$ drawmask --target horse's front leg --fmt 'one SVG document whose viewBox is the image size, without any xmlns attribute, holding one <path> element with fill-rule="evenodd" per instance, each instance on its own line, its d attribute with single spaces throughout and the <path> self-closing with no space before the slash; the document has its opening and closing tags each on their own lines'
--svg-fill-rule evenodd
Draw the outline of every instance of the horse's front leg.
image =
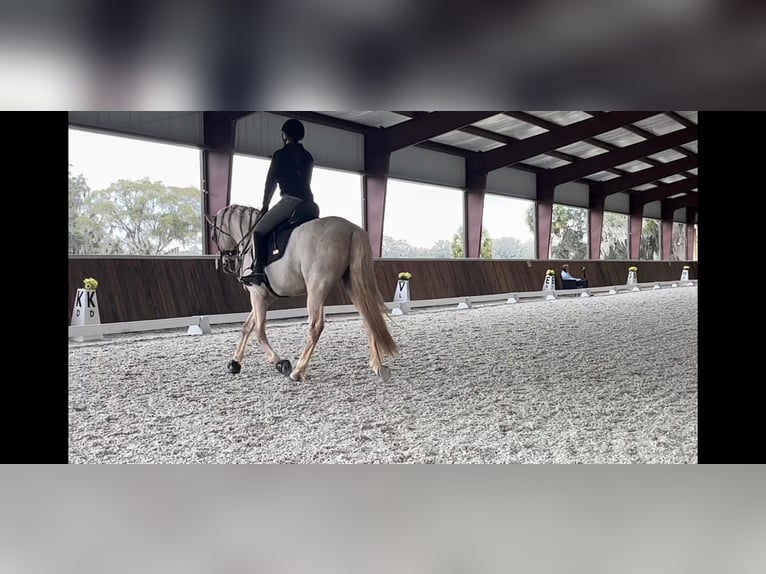
<svg viewBox="0 0 766 574">
<path fill-rule="evenodd" d="M 267 312 L 270 301 L 268 297 L 263 295 L 260 289 L 249 289 L 251 297 L 251 302 L 252 308 L 251 312 L 242 328 L 241 336 L 233 358 L 229 365 L 230 372 L 237 373 L 241 371 L 241 362 L 246 349 L 248 340 L 252 332 L 255 331 L 256 339 L 264 352 L 267 360 L 270 364 L 275 366 L 279 369 L 281 361 L 280 358 L 272 348 L 266 336 L 265 329 L 265 325 Z"/>
<path fill-rule="evenodd" d="M 228 365 L 228 370 L 233 374 L 238 374 L 241 370 L 241 362 L 246 348 L 247 342 L 256 324 L 256 318 L 254 310 L 251 309 L 251 311 L 241 329 L 240 337 L 234 354 L 232 359 Z"/>
</svg>

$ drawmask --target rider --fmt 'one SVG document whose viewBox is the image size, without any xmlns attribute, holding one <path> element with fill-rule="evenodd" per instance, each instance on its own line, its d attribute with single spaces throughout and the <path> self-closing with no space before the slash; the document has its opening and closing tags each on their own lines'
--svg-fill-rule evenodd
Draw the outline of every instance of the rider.
<svg viewBox="0 0 766 574">
<path fill-rule="evenodd" d="M 260 219 L 254 227 L 253 238 L 253 248 L 254 262 L 250 269 L 252 273 L 244 275 L 240 278 L 241 282 L 248 285 L 260 285 L 265 278 L 264 269 L 266 257 L 266 236 L 281 223 L 287 220 L 298 206 L 304 202 L 313 202 L 313 195 L 310 186 L 314 161 L 312 156 L 299 142 L 304 138 L 305 130 L 301 122 L 295 119 L 289 119 L 282 126 L 281 133 L 284 146 L 274 153 L 266 180 Z M 276 188 L 278 182 L 281 196 L 280 201 L 269 211 L 269 204 Z"/>
</svg>

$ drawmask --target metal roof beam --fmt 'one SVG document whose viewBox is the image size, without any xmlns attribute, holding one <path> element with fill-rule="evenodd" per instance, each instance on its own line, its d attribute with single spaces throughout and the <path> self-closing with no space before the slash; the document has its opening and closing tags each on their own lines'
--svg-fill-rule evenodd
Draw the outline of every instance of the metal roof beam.
<svg viewBox="0 0 766 574">
<path fill-rule="evenodd" d="M 578 122 L 535 136 L 481 154 L 477 153 L 476 157 L 485 171 L 490 171 L 517 163 L 521 161 L 582 140 L 600 133 L 603 133 L 658 114 L 660 112 L 608 112 L 608 113 Z"/>
<path fill-rule="evenodd" d="M 662 202 L 662 208 L 666 209 L 672 213 L 678 209 L 689 207 L 697 207 L 698 203 L 698 193 L 689 193 L 682 197 L 667 199 Z"/>
<path fill-rule="evenodd" d="M 685 157 L 680 159 L 666 163 L 656 167 L 635 172 L 621 178 L 613 179 L 603 182 L 603 189 L 605 194 L 608 195 L 633 188 L 634 187 L 646 184 L 697 167 L 697 157 Z"/>
<path fill-rule="evenodd" d="M 665 135 L 650 139 L 609 152 L 586 159 L 582 159 L 574 163 L 551 170 L 551 176 L 555 185 L 570 181 L 632 161 L 694 140 L 698 137 L 698 129 L 694 127 L 683 129 Z"/>
<path fill-rule="evenodd" d="M 557 123 L 533 115 L 526 112 L 509 112 L 502 112 L 507 116 L 516 118 L 549 130 L 558 129 L 563 126 Z M 581 141 L 608 151 L 612 151 L 621 148 L 611 143 L 592 138 L 587 138 Z M 546 154 L 563 159 L 568 159 L 571 163 L 585 158 L 583 158 L 559 151 L 551 151 Z M 605 170 L 616 175 L 621 176 L 631 173 L 618 168 L 610 168 Z M 592 182 L 588 181 L 585 183 L 589 184 Z M 569 158 L 561 156 L 570 156 Z"/>
<path fill-rule="evenodd" d="M 631 125 L 629 126 L 625 126 L 625 129 L 635 134 L 645 138 L 650 139 L 657 137 L 656 134 L 638 126 Z M 696 154 L 692 151 L 679 146 L 672 149 L 689 157 L 696 157 Z M 588 112 L 597 115 L 602 115 L 606 112 Z M 697 127 L 692 121 L 687 123 L 692 124 L 686 127 Z M 647 159 L 647 164 L 656 161 Z M 671 112 L 662 112 L 666 115 L 670 115 Z M 678 122 L 684 125 L 683 122 Z"/>
<path fill-rule="evenodd" d="M 698 187 L 698 179 L 696 175 L 691 177 L 668 184 L 664 184 L 653 189 L 642 191 L 631 191 L 630 194 L 640 199 L 645 203 L 664 200 L 670 196 L 680 193 L 687 193 Z"/>
<path fill-rule="evenodd" d="M 482 128 L 472 125 L 468 125 L 457 129 L 458 131 L 493 141 L 505 144 L 512 144 L 522 140 L 507 135 Z M 574 155 L 558 151 L 550 151 L 547 155 L 570 162 L 572 162 L 582 159 Z M 423 115 L 422 113 L 410 112 L 403 112 L 396 112 L 411 117 L 418 117 Z M 622 170 L 609 170 L 620 176 L 629 173 Z M 476 153 L 469 150 L 465 150 L 467 154 Z M 503 112 L 508 116 L 509 112 Z M 555 127 L 561 127 L 554 124 Z"/>
<path fill-rule="evenodd" d="M 669 111 L 665 113 L 674 120 L 686 127 L 696 127 L 697 124 L 677 112 L 673 111 Z"/>
<path fill-rule="evenodd" d="M 373 132 L 373 137 L 379 138 L 385 149 L 390 152 L 423 142 L 431 138 L 463 127 L 491 116 L 497 115 L 498 112 L 485 112 L 434 112 L 385 128 L 380 128 L 378 133 Z"/>
<path fill-rule="evenodd" d="M 368 134 L 376 131 L 378 129 L 367 125 L 315 112 L 301 112 L 275 111 L 270 113 L 272 113 L 333 128 L 364 134 Z"/>
<path fill-rule="evenodd" d="M 524 112 L 504 112 L 505 114 L 539 126 L 548 129 L 552 129 L 560 127 L 560 125 Z M 623 149 L 619 146 L 594 137 L 583 139 L 584 142 L 609 151 L 613 151 Z M 657 136 L 637 126 L 631 125 L 624 128 L 627 130 L 648 139 L 653 139 Z M 663 162 L 647 157 L 640 160 L 652 166 L 661 166 Z M 681 147 L 674 147 L 673 150 L 691 157 L 697 155 L 691 151 Z M 611 173 L 621 176 L 631 173 L 618 168 L 610 168 L 605 170 Z M 602 115 L 607 112 L 585 112 L 595 116 Z M 693 122 L 688 122 L 688 127 L 697 127 Z M 683 172 L 682 175 L 691 176 L 692 174 Z M 666 112 L 672 114 L 675 112 Z"/>
</svg>

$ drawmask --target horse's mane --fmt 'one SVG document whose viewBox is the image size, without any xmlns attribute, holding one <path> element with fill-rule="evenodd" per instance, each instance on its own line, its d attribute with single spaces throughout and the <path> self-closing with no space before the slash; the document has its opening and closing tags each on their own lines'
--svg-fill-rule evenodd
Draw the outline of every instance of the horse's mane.
<svg viewBox="0 0 766 574">
<path fill-rule="evenodd" d="M 218 214 L 221 215 L 230 211 L 255 211 L 257 212 L 261 211 L 254 207 L 238 204 L 231 204 L 224 207 L 219 210 Z"/>
<path fill-rule="evenodd" d="M 219 209 L 212 220 L 208 219 L 211 225 L 210 234 L 211 238 L 221 250 L 219 239 L 221 235 L 227 236 L 237 242 L 247 239 L 260 211 L 255 207 L 237 204 L 230 204 Z"/>
</svg>

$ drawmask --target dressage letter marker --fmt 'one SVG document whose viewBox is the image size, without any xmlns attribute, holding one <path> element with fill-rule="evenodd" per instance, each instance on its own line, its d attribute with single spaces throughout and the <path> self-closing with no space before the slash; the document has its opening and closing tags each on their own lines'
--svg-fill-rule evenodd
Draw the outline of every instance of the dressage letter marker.
<svg viewBox="0 0 766 574">
<path fill-rule="evenodd" d="M 392 315 L 403 315 L 409 312 L 409 306 L 408 304 L 410 300 L 409 293 L 409 280 L 403 279 L 398 279 L 393 299 L 393 302 L 399 304 L 393 308 L 391 312 Z"/>
<path fill-rule="evenodd" d="M 410 301 L 409 290 L 409 280 L 398 280 L 396 289 L 394 295 L 393 302 L 405 303 Z"/>
<path fill-rule="evenodd" d="M 71 322 L 72 326 L 100 324 L 100 319 L 96 291 L 87 289 L 77 289 L 74 307 Z M 94 340 L 103 340 L 104 336 L 100 334 L 98 335 L 78 336 L 73 338 L 80 342 Z"/>
<path fill-rule="evenodd" d="M 555 278 L 552 272 L 549 270 L 546 274 L 543 286 L 542 291 L 546 296 L 547 300 L 556 300 L 555 289 Z"/>
</svg>

